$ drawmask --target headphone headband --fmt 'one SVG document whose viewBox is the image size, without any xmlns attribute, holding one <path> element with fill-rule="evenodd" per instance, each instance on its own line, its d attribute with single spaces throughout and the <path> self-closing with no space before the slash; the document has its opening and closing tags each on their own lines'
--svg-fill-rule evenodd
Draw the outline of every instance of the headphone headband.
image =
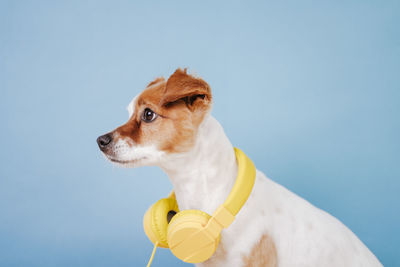
<svg viewBox="0 0 400 267">
<path fill-rule="evenodd" d="M 237 214 L 247 200 L 251 192 L 255 182 L 256 170 L 254 165 L 252 161 L 248 158 L 244 152 L 237 148 L 234 148 L 237 162 L 238 166 L 238 173 L 237 178 L 233 187 L 231 191 L 223 205 L 234 217 Z"/>
<path fill-rule="evenodd" d="M 252 161 L 246 156 L 244 152 L 237 148 L 234 148 L 237 162 L 238 166 L 238 173 L 237 178 L 233 187 L 230 193 L 224 203 L 220 206 L 216 210 L 205 227 L 205 230 L 210 234 L 215 237 L 219 236 L 222 228 L 227 228 L 234 220 L 236 215 L 240 210 L 244 204 L 247 200 L 251 192 L 255 182 L 256 170 L 254 165 Z"/>
</svg>

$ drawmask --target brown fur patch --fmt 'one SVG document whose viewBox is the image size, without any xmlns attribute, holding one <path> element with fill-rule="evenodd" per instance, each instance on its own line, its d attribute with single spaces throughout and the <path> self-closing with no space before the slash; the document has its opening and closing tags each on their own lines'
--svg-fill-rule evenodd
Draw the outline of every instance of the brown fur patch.
<svg viewBox="0 0 400 267">
<path fill-rule="evenodd" d="M 156 84 L 165 80 L 164 77 L 159 77 L 157 78 L 148 84 L 147 87 L 150 87 Z"/>
<path fill-rule="evenodd" d="M 124 138 L 128 137 L 127 139 L 129 140 L 128 143 L 133 143 L 128 139 L 130 139 L 136 143 L 140 143 L 140 133 L 139 129 L 140 127 L 141 121 L 137 121 L 131 119 L 125 124 L 117 128 L 114 132 L 118 133 L 116 137 L 115 135 L 114 138 L 117 142 L 118 138 Z"/>
<path fill-rule="evenodd" d="M 224 262 L 227 256 L 226 250 L 225 249 L 222 243 L 220 243 L 216 251 L 212 257 L 208 260 L 202 263 L 202 266 L 207 267 L 219 267 L 221 262 Z"/>
<path fill-rule="evenodd" d="M 136 101 L 134 112 L 128 122 L 115 130 L 115 142 L 119 138 L 123 138 L 127 140 L 132 140 L 134 144 L 145 145 L 155 145 L 161 150 L 171 153 L 176 152 L 181 152 L 189 150 L 194 143 L 195 136 L 199 125 L 210 108 L 211 100 L 211 92 L 207 83 L 199 78 L 196 78 L 179 69 L 166 81 L 162 78 L 158 78 L 149 83 L 148 87 L 141 93 Z M 149 108 L 159 115 L 153 122 L 146 123 L 140 119 L 145 108 Z"/>
<path fill-rule="evenodd" d="M 244 263 L 243 267 L 277 267 L 277 252 L 272 238 L 265 234 L 264 234 L 259 241 L 255 244 L 250 253 L 250 255 L 243 257 Z"/>
</svg>

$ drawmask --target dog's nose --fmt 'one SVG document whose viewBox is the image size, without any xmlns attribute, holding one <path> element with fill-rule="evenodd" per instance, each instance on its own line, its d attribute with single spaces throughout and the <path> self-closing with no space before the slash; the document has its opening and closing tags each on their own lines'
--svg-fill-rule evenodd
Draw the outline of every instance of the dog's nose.
<svg viewBox="0 0 400 267">
<path fill-rule="evenodd" d="M 112 141 L 112 137 L 110 133 L 103 135 L 97 138 L 97 142 L 100 149 L 103 149 L 107 147 L 111 142 Z"/>
</svg>

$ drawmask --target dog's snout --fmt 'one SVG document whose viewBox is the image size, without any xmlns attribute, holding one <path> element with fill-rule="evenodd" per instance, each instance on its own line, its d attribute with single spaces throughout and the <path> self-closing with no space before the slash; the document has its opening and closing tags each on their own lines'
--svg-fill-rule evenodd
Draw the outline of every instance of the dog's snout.
<svg viewBox="0 0 400 267">
<path fill-rule="evenodd" d="M 98 137 L 97 140 L 97 141 L 99 148 L 103 150 L 104 149 L 111 143 L 112 139 L 112 137 L 110 133 L 103 135 Z"/>
</svg>

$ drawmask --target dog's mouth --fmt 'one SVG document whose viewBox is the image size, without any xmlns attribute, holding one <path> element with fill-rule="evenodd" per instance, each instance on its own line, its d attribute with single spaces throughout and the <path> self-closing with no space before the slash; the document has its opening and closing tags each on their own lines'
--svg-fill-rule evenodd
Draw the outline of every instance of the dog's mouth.
<svg viewBox="0 0 400 267">
<path fill-rule="evenodd" d="M 123 160 L 117 159 L 107 155 L 106 157 L 111 161 L 115 163 L 116 163 L 124 165 L 129 165 L 134 164 L 140 161 L 147 159 L 147 157 L 144 157 L 136 159 L 130 160 Z"/>
</svg>

